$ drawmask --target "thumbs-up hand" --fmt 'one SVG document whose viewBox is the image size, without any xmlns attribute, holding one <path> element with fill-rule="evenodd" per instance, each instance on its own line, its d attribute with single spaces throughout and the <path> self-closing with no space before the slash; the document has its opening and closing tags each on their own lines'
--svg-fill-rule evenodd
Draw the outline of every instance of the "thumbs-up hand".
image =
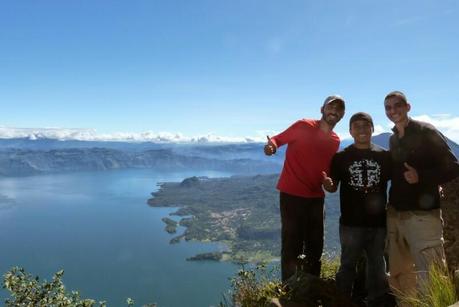
<svg viewBox="0 0 459 307">
<path fill-rule="evenodd" d="M 404 165 L 407 170 L 407 171 L 404 172 L 404 176 L 406 181 L 411 184 L 415 184 L 419 182 L 419 178 L 417 170 L 405 162 Z"/>
<path fill-rule="evenodd" d="M 332 179 L 332 178 L 329 177 L 325 171 L 322 171 L 322 184 L 325 190 L 326 190 L 329 192 L 335 192 L 336 190 L 336 188 Z"/>
<path fill-rule="evenodd" d="M 269 136 L 267 136 L 267 143 L 264 147 L 264 153 L 269 156 L 274 154 L 275 153 L 277 148 L 276 146 L 271 140 Z"/>
<path fill-rule="evenodd" d="M 441 185 L 438 186 L 438 190 L 440 197 L 440 199 L 445 199 L 445 196 L 444 191 Z"/>
</svg>

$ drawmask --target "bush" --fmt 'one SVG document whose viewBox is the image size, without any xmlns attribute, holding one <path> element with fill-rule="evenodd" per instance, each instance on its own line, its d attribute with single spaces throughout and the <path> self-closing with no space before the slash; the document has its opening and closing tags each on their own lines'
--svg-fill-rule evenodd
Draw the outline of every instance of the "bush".
<svg viewBox="0 0 459 307">
<path fill-rule="evenodd" d="M 3 283 L 3 287 L 9 291 L 11 296 L 5 302 L 5 306 L 12 307 L 16 307 L 20 306 L 27 307 L 43 306 L 44 307 L 55 306 L 64 307 L 68 306 L 75 307 L 91 307 L 96 306 L 105 307 L 107 302 L 101 301 L 97 303 L 92 299 L 81 299 L 78 291 L 67 292 L 61 278 L 65 272 L 61 270 L 54 274 L 51 282 L 43 281 L 41 284 L 38 276 L 34 277 L 28 273 L 22 268 L 14 266 L 11 270 L 4 274 Z M 128 306 L 134 306 L 134 301 L 129 298 L 126 301 Z M 150 304 L 151 307 L 157 306 L 154 304 Z"/>
<path fill-rule="evenodd" d="M 296 281 L 288 288 L 279 280 L 279 267 L 275 267 L 268 270 L 267 264 L 260 264 L 248 269 L 243 264 L 241 270 L 231 280 L 231 289 L 228 295 L 223 295 L 223 301 L 218 305 L 221 307 L 231 307 L 235 306 L 246 307 L 259 307 L 268 306 L 273 298 L 290 301 L 304 301 L 303 293 L 300 290 L 308 288 L 303 284 L 309 282 L 309 278 L 302 278 L 301 274 L 296 277 Z M 339 266 L 339 260 L 335 258 L 331 259 L 325 258 L 322 263 L 321 278 L 321 290 L 315 289 L 311 291 L 326 292 L 330 292 L 330 295 L 336 296 L 334 284 L 334 278 Z"/>
<path fill-rule="evenodd" d="M 3 283 L 3 287 L 11 292 L 11 298 L 6 299 L 5 304 L 7 306 L 65 306 L 88 307 L 95 305 L 95 300 L 89 299 L 80 299 L 80 295 L 78 291 L 72 291 L 71 293 L 67 293 L 64 285 L 61 279 L 64 273 L 63 270 L 57 272 L 54 275 L 51 282 L 44 281 L 42 284 L 38 277 L 33 277 L 22 268 L 14 267 L 4 275 Z M 106 306 L 105 302 L 99 302 L 99 306 Z"/>
<path fill-rule="evenodd" d="M 272 298 L 279 298 L 284 296 L 288 293 L 276 275 L 276 268 L 269 270 L 268 269 L 266 264 L 262 263 L 255 266 L 255 267 L 247 270 L 244 264 L 236 276 L 231 279 L 231 287 L 232 289 L 229 294 L 223 296 L 223 301 L 218 305 L 221 307 L 230 307 L 234 306 L 249 307 L 260 307 L 267 306 Z"/>
</svg>

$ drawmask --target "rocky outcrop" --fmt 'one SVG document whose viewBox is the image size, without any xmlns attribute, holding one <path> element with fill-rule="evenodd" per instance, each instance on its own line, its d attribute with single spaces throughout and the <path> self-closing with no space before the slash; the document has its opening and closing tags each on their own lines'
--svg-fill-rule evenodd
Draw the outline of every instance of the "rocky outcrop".
<svg viewBox="0 0 459 307">
<path fill-rule="evenodd" d="M 456 179 L 444 185 L 443 186 L 444 199 L 442 201 L 442 210 L 444 222 L 444 228 L 445 250 L 448 266 L 451 272 L 459 269 L 459 178 Z"/>
<path fill-rule="evenodd" d="M 334 279 L 323 279 L 307 273 L 298 272 L 287 281 L 288 286 L 290 289 L 288 298 L 272 299 L 268 305 L 270 307 L 305 307 L 312 306 L 335 307 L 345 306 L 348 307 L 358 307 L 351 300 L 342 294 L 340 292 L 336 287 Z"/>
</svg>

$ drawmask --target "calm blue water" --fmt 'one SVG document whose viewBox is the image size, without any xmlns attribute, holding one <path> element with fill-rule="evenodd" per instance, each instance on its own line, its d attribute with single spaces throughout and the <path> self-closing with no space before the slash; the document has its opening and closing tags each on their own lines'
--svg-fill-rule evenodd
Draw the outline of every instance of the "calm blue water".
<svg viewBox="0 0 459 307">
<path fill-rule="evenodd" d="M 17 178 L 0 178 L 0 194 L 12 199 L 12 206 L 0 206 L 0 269 L 1 275 L 13 266 L 21 266 L 34 275 L 50 280 L 53 273 L 64 268 L 64 282 L 68 289 L 79 289 L 82 297 L 108 301 L 109 306 L 125 306 L 126 297 L 134 298 L 137 307 L 147 303 L 158 303 L 160 307 L 201 307 L 217 305 L 221 298 L 221 293 L 229 288 L 229 279 L 239 267 L 229 263 L 201 262 L 189 262 L 184 259 L 201 252 L 213 251 L 219 247 L 215 244 L 185 243 L 170 245 L 169 241 L 173 236 L 165 232 L 161 218 L 173 211 L 169 208 L 151 208 L 145 203 L 151 192 L 157 189 L 156 184 L 162 181 L 178 181 L 193 175 L 216 177 L 228 176 L 229 174 L 215 172 L 183 173 L 156 173 L 150 170 L 120 170 L 117 171 L 63 174 Z M 2 303 L 7 293 L 2 290 Z"/>
</svg>

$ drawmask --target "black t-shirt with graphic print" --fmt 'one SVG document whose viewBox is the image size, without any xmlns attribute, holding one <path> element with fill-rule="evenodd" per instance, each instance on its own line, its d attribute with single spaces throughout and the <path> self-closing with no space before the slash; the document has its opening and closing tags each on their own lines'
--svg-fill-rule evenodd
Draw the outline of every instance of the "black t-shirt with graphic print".
<svg viewBox="0 0 459 307">
<path fill-rule="evenodd" d="M 391 158 L 389 152 L 374 144 L 368 149 L 359 149 L 351 145 L 336 154 L 332 161 L 330 177 L 334 180 L 335 184 L 340 184 L 340 205 L 341 213 L 340 222 L 342 225 L 358 227 L 385 227 L 386 223 L 387 181 L 390 180 L 391 164 Z"/>
</svg>

